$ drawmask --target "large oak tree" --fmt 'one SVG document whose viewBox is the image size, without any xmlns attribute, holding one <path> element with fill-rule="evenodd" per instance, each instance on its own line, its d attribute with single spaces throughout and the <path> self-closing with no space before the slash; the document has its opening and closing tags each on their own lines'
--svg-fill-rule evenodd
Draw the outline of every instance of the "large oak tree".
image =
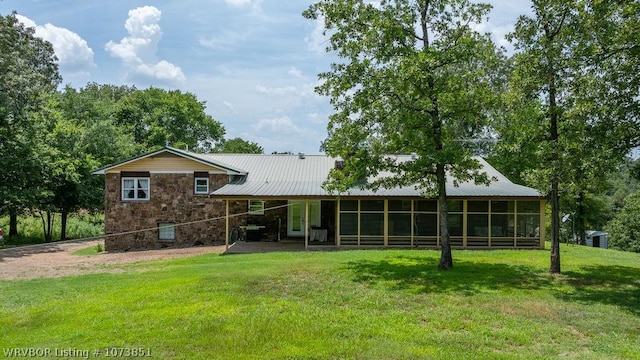
<svg viewBox="0 0 640 360">
<path fill-rule="evenodd" d="M 328 125 L 328 136 L 323 146 L 329 155 L 344 158 L 344 169 L 332 171 L 325 187 L 341 194 L 354 186 L 366 186 L 373 189 L 401 186 L 416 187 L 426 196 L 439 199 L 441 256 L 439 269 L 450 269 L 453 265 L 448 227 L 447 176 L 456 181 L 474 181 L 486 184 L 489 180 L 464 142 L 484 131 L 488 112 L 494 98 L 493 85 L 500 83 L 498 67 L 502 58 L 487 35 L 474 31 L 474 27 L 485 19 L 490 9 L 490 5 L 473 3 L 466 0 L 383 0 L 375 3 L 361 0 L 323 0 L 309 7 L 303 14 L 307 18 L 323 21 L 330 37 L 327 49 L 340 59 L 332 64 L 330 70 L 319 75 L 322 83 L 317 89 L 318 93 L 329 97 L 335 110 Z M 390 154 L 415 153 L 415 161 L 397 162 Z"/>
</svg>

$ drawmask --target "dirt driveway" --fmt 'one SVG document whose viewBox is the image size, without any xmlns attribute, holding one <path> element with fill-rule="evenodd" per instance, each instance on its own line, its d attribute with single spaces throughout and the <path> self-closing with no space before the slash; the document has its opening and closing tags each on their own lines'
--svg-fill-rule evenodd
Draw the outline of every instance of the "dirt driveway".
<svg viewBox="0 0 640 360">
<path fill-rule="evenodd" d="M 186 248 L 109 253 L 102 253 L 91 256 L 72 255 L 75 251 L 103 243 L 103 240 L 90 240 L 88 241 L 76 241 L 46 244 L 4 249 L 0 250 L 0 280 L 25 279 L 48 277 L 56 277 L 92 273 L 119 272 L 118 268 L 104 265 L 121 264 L 152 260 L 191 256 L 207 253 L 223 253 L 226 246 L 202 246 Z"/>
</svg>

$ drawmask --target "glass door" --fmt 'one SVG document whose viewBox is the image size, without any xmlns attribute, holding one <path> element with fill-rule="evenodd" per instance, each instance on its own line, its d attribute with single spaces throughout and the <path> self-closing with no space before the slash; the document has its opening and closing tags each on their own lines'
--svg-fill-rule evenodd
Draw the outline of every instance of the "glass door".
<svg viewBox="0 0 640 360">
<path fill-rule="evenodd" d="M 289 201 L 288 214 L 288 227 L 287 232 L 288 236 L 296 237 L 297 236 L 304 236 L 305 232 L 305 201 Z M 313 201 L 309 201 L 309 226 L 320 226 L 320 205 L 321 203 L 318 199 Z"/>
</svg>

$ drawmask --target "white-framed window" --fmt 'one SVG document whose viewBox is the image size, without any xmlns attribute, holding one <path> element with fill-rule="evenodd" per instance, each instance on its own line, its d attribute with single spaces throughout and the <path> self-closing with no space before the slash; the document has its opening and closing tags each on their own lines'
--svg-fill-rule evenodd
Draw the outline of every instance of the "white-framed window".
<svg viewBox="0 0 640 360">
<path fill-rule="evenodd" d="M 209 192 L 209 178 L 200 177 L 196 177 L 194 183 L 194 189 L 195 194 L 208 194 Z"/>
<path fill-rule="evenodd" d="M 249 200 L 248 203 L 248 213 L 251 215 L 264 215 L 264 206 L 265 202 L 260 200 Z"/>
<path fill-rule="evenodd" d="M 142 178 L 124 177 L 122 179 L 122 200 L 150 200 L 150 179 L 146 177 Z"/>
<path fill-rule="evenodd" d="M 159 223 L 158 226 L 159 240 L 170 241 L 176 240 L 175 239 L 175 225 L 170 223 Z"/>
</svg>

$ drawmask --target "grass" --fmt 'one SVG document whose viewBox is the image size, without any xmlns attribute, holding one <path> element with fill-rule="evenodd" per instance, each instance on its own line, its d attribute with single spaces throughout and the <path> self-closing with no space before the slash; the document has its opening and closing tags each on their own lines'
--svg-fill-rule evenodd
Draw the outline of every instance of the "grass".
<svg viewBox="0 0 640 360">
<path fill-rule="evenodd" d="M 640 359 L 640 255 L 575 246 L 562 246 L 563 276 L 548 275 L 549 251 L 455 251 L 453 271 L 437 272 L 438 252 L 418 250 L 358 251 L 260 254 L 220 256 L 215 255 L 123 265 L 124 272 L 37 280 L 0 282 L 0 347 L 91 350 L 108 348 L 149 349 L 152 358 L 165 359 L 473 359 Z"/>
</svg>

